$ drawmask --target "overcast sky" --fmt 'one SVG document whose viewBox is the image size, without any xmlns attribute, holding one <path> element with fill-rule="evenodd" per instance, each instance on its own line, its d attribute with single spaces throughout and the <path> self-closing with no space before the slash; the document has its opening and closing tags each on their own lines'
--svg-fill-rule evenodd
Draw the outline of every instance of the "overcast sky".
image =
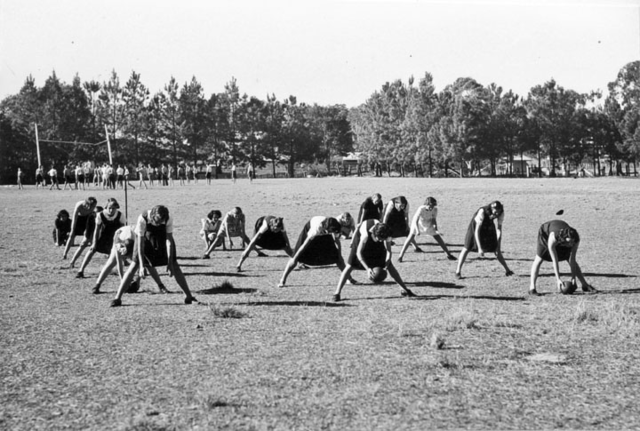
<svg viewBox="0 0 640 431">
<path fill-rule="evenodd" d="M 133 70 L 141 74 L 142 82 L 154 93 L 161 90 L 173 75 L 181 85 L 195 77 L 204 86 L 205 96 L 223 91 L 225 83 L 235 76 L 241 92 L 264 99 L 269 93 L 281 100 L 292 94 L 304 103 L 360 105 L 386 82 L 432 73 L 438 92 L 459 77 L 472 77 L 485 86 L 493 82 L 525 97 L 531 87 L 555 79 L 561 86 L 581 92 L 605 88 L 625 64 L 640 59 L 640 0 L 525 1 L 521 0 L 484 1 L 382 0 L 375 1 L 337 0 L 259 1 L 239 0 L 181 1 L 0 0 L 0 99 L 18 92 L 30 73 L 41 87 L 54 70 L 59 79 L 69 84 L 77 73 L 83 81 L 106 81 L 114 69 L 124 84 Z"/>
</svg>

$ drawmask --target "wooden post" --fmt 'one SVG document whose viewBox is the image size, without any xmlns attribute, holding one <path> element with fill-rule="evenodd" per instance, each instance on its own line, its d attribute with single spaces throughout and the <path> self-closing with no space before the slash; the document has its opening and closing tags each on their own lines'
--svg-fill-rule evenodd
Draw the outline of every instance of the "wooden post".
<svg viewBox="0 0 640 431">
<path fill-rule="evenodd" d="M 39 141 L 38 132 L 37 123 L 34 123 L 35 129 L 35 135 L 37 151 L 38 164 L 38 168 L 40 168 L 42 166 L 41 162 L 41 158 L 39 145 Z"/>
<path fill-rule="evenodd" d="M 109 155 L 110 165 L 113 165 L 111 147 L 107 127 L 106 123 L 104 126 L 105 128 L 105 134 L 107 142 L 108 147 L 108 151 Z"/>
</svg>

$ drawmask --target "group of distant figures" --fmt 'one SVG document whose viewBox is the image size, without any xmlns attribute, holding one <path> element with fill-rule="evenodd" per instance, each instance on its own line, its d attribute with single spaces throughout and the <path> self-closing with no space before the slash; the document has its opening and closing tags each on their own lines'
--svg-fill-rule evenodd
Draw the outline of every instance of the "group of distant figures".
<svg viewBox="0 0 640 431">
<path fill-rule="evenodd" d="M 235 207 L 224 215 L 218 210 L 211 210 L 203 220 L 200 235 L 206 245 L 202 259 L 209 259 L 218 246 L 233 248 L 233 238 L 239 238 L 244 249 L 236 268 L 239 273 L 252 250 L 264 258 L 264 250 L 282 250 L 290 257 L 277 286 L 284 287 L 294 268 L 335 265 L 342 271 L 332 301 L 342 301 L 342 291 L 346 283 L 359 284 L 352 276 L 352 270 L 364 270 L 371 282 L 380 283 L 389 275 L 401 288 L 402 297 L 416 296 L 406 285 L 392 260 L 392 248 L 395 239 L 405 237 L 397 262 L 401 263 L 410 244 L 415 252 L 422 252 L 416 241 L 416 235 L 431 235 L 442 249 L 447 259 L 457 261 L 455 279 L 462 279 L 462 267 L 469 253 L 494 253 L 508 276 L 514 275 L 501 253 L 502 229 L 505 212 L 501 201 L 494 201 L 481 207 L 474 213 L 467 230 L 463 247 L 457 259 L 449 250 L 437 227 L 437 200 L 429 196 L 410 218 L 409 205 L 404 196 L 395 197 L 383 205 L 381 194 L 375 194 L 363 200 L 356 219 L 346 211 L 336 217 L 315 216 L 304 224 L 295 247 L 291 247 L 282 216 L 264 215 L 256 220 L 253 237 L 249 239 L 245 230 L 245 215 L 240 207 Z M 85 249 L 89 248 L 76 275 L 84 279 L 84 271 L 96 252 L 109 256 L 93 288 L 93 293 L 100 293 L 101 285 L 112 270 L 117 266 L 121 282 L 110 306 L 121 306 L 124 292 L 136 292 L 140 286 L 140 279 L 149 273 L 162 293 L 167 291 L 155 268 L 165 265 L 185 294 L 185 304 L 195 302 L 177 259 L 172 218 L 166 205 L 157 205 L 139 215 L 134 226 L 127 226 L 116 199 L 109 198 L 104 207 L 98 207 L 96 198 L 91 197 L 77 203 L 71 214 L 64 209 L 59 212 L 53 232 L 54 244 L 64 246 L 63 259 L 67 257 L 77 235 L 83 237 L 69 264 L 73 268 Z M 529 294 L 537 296 L 536 283 L 542 261 L 552 262 L 558 291 L 565 292 L 567 283 L 575 285 L 578 278 L 584 292 L 597 292 L 586 280 L 576 259 L 580 238 L 577 231 L 561 220 L 551 220 L 540 227 L 537 240 L 537 252 L 531 270 Z M 571 281 L 562 282 L 558 264 L 568 260 L 571 271 Z M 342 257 L 341 238 L 351 240 L 347 261 Z"/>
<path fill-rule="evenodd" d="M 130 182 L 132 174 L 127 165 L 115 165 L 105 164 L 93 167 L 89 164 L 73 166 L 65 166 L 62 171 L 62 182 L 57 169 L 53 165 L 46 173 L 42 166 L 38 167 L 35 172 L 35 188 L 45 188 L 63 190 L 69 189 L 84 190 L 89 186 L 100 187 L 104 189 L 128 188 L 136 189 Z M 192 164 L 178 164 L 177 170 L 171 165 L 163 164 L 159 167 L 153 167 L 149 165 L 140 164 L 135 170 L 139 188 L 147 188 L 154 185 L 169 186 L 174 186 L 177 181 L 179 185 L 198 184 L 200 171 Z M 205 179 L 209 185 L 215 176 L 214 171 L 217 167 L 212 164 L 208 164 L 205 169 Z M 17 170 L 17 184 L 20 190 L 24 188 L 25 176 L 21 168 Z M 250 163 L 246 169 L 247 177 L 252 181 L 255 177 L 255 170 Z M 236 164 L 230 166 L 230 173 L 233 183 L 237 178 Z"/>
</svg>

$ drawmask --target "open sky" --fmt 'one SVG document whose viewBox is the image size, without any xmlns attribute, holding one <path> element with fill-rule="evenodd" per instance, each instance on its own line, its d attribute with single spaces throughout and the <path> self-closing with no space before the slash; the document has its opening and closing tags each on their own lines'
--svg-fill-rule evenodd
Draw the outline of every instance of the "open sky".
<svg viewBox="0 0 640 431">
<path fill-rule="evenodd" d="M 495 83 L 525 97 L 530 88 L 554 78 L 561 86 L 581 92 L 604 89 L 626 63 L 640 59 L 640 0 L 569 0 L 551 1 L 499 0 L 491 1 L 379 0 L 375 1 L 343 0 L 254 1 L 246 0 L 156 0 L 152 1 L 114 0 L 0 0 L 0 99 L 18 92 L 29 74 L 41 87 L 54 70 L 60 80 L 69 84 L 77 73 L 82 81 L 106 81 L 114 69 L 123 85 L 133 71 L 141 74 L 142 80 L 152 93 L 160 91 L 173 75 L 181 85 L 195 77 L 203 85 L 206 96 L 223 91 L 225 84 L 235 77 L 242 93 L 264 99 L 268 93 L 282 99 L 294 94 L 299 102 L 358 106 L 386 82 L 432 73 L 438 92 L 459 77 L 470 77 L 485 85 Z"/>
</svg>

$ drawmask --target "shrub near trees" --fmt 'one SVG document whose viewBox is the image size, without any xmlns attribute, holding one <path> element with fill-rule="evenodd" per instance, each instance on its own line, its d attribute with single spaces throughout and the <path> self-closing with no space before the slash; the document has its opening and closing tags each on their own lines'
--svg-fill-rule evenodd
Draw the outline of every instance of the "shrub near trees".
<svg viewBox="0 0 640 431">
<path fill-rule="evenodd" d="M 609 174 L 622 174 L 621 161 L 631 165 L 635 175 L 640 148 L 640 61 L 626 64 L 608 87 L 609 93 L 604 100 L 600 93 L 580 94 L 562 87 L 552 80 L 533 87 L 524 98 L 493 83 L 486 87 L 471 78 L 459 78 L 438 93 L 428 72 L 416 82 L 412 76 L 406 84 L 400 80 L 386 83 L 359 106 L 349 109 L 345 105 L 322 106 L 299 103 L 294 95 L 279 101 L 275 95 L 267 95 L 265 100 L 242 94 L 235 79 L 228 82 L 222 92 L 205 96 L 204 90 L 195 77 L 180 86 L 173 76 L 160 92 L 152 94 L 135 71 L 123 85 L 114 70 L 107 82 L 82 82 L 77 75 L 70 85 L 60 81 L 54 72 L 39 89 L 30 75 L 18 94 L 7 97 L 0 102 L 0 173 L 2 183 L 14 183 L 18 166 L 29 175 L 35 171 L 37 163 L 34 124 L 38 124 L 39 138 L 43 140 L 97 143 L 105 140 L 108 131 L 116 163 L 172 164 L 175 168 L 180 161 L 198 166 L 219 161 L 240 164 L 251 162 L 256 168 L 269 165 L 275 178 L 277 163 L 283 164 L 291 177 L 300 163 L 324 164 L 331 172 L 331 160 L 356 150 L 377 175 L 398 173 L 402 176 L 443 176 L 497 175 L 500 161 L 512 162 L 528 154 L 555 167 L 563 167 L 565 171 L 582 167 L 591 168 L 595 176 L 601 174 L 601 161 L 607 160 Z M 41 144 L 42 164 L 58 166 L 89 161 L 101 163 L 109 160 L 106 145 L 87 146 L 62 143 Z"/>
</svg>

